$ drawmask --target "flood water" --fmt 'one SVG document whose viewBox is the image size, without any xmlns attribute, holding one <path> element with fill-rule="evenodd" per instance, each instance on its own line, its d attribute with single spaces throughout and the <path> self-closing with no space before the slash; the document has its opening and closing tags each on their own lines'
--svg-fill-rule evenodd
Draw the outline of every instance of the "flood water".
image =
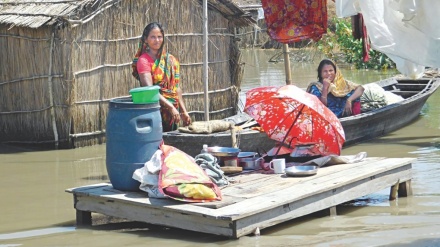
<svg viewBox="0 0 440 247">
<path fill-rule="evenodd" d="M 418 159 L 413 163 L 413 196 L 392 201 L 388 201 L 389 190 L 379 191 L 350 203 L 338 207 L 338 217 L 305 217 L 293 220 L 277 226 L 262 230 L 261 236 L 246 236 L 234 241 L 215 236 L 175 229 L 166 229 L 94 215 L 94 226 L 90 228 L 76 228 L 72 194 L 65 193 L 65 189 L 108 181 L 105 165 L 105 145 L 100 145 L 69 150 L 35 151 L 29 148 L 21 148 L 2 145 L 0 149 L 0 246 L 172 246 L 318 246 L 440 246 L 440 92 L 436 92 L 425 105 L 419 118 L 410 125 L 381 138 L 343 149 L 342 155 L 349 155 L 364 151 L 370 156 L 391 157 L 413 157 Z M 250 88 L 262 85 L 283 85 L 285 81 L 283 63 L 268 63 L 269 58 L 279 51 L 248 50 L 243 52 L 243 57 L 246 63 L 243 88 L 243 93 Z M 294 84 L 303 87 L 316 78 L 316 64 L 300 64 L 292 63 L 292 76 Z M 341 69 L 346 78 L 359 83 L 364 83 L 385 78 L 397 73 L 393 71 L 382 72 L 372 71 L 351 71 L 347 69 Z"/>
</svg>

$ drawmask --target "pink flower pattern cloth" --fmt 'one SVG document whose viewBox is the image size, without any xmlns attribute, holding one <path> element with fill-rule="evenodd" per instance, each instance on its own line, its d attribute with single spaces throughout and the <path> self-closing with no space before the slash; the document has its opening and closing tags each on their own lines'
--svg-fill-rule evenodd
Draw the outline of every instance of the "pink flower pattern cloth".
<svg viewBox="0 0 440 247">
<path fill-rule="evenodd" d="M 339 120 L 334 113 L 327 108 L 318 98 L 293 85 L 278 87 L 274 86 L 260 87 L 247 91 L 246 98 L 245 112 L 256 120 L 271 139 L 279 142 L 283 142 L 287 145 L 293 148 L 297 144 L 315 143 L 315 149 L 318 149 L 322 156 L 331 155 L 339 155 L 345 140 L 345 134 L 342 126 Z"/>
</svg>

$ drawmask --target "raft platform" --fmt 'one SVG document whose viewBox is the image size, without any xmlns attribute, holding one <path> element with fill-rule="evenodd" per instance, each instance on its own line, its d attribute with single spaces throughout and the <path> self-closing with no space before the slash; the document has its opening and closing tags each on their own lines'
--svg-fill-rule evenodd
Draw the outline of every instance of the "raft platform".
<svg viewBox="0 0 440 247">
<path fill-rule="evenodd" d="M 316 175 L 305 177 L 289 177 L 285 175 L 275 174 L 262 170 L 254 171 L 233 176 L 235 182 L 221 189 L 223 200 L 209 203 L 185 203 L 170 199 L 162 199 L 148 198 L 146 192 L 131 192 L 115 190 L 110 183 L 104 183 L 68 189 L 65 191 L 73 194 L 77 225 L 92 225 L 91 212 L 130 220 L 206 233 L 234 238 L 255 233 L 262 229 L 290 220 L 327 209 L 330 215 L 335 215 L 337 205 L 353 200 L 390 187 L 390 200 L 411 195 L 411 169 L 414 158 L 367 158 L 363 161 L 358 163 L 336 165 L 319 168 Z"/>
</svg>

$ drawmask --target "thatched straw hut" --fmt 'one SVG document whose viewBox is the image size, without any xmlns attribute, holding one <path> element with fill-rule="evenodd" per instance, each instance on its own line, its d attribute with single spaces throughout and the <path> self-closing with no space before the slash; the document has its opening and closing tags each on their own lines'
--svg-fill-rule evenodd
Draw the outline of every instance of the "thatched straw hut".
<svg viewBox="0 0 440 247">
<path fill-rule="evenodd" d="M 131 75 L 131 62 L 144 27 L 151 21 L 161 21 L 166 33 L 167 50 L 181 61 L 182 86 L 187 107 L 193 120 L 202 120 L 204 116 L 203 95 L 203 6 L 201 0 L 123 0 L 2 0 L 0 4 L 0 74 L 0 142 L 12 143 L 47 144 L 62 148 L 71 148 L 96 144 L 105 142 L 105 126 L 108 109 L 108 102 L 111 98 L 127 96 L 130 89 L 140 85 Z M 208 0 L 209 8 L 209 93 L 210 99 L 210 119 L 219 119 L 235 114 L 242 72 L 239 52 L 234 36 L 234 27 L 250 25 L 255 21 L 230 0 Z"/>
<path fill-rule="evenodd" d="M 267 33 L 266 24 L 264 18 L 262 5 L 261 0 L 235 0 L 235 3 L 242 9 L 250 15 L 257 23 L 254 25 L 237 27 L 236 34 L 239 39 L 239 48 L 263 47 L 267 43 L 272 41 Z"/>
</svg>

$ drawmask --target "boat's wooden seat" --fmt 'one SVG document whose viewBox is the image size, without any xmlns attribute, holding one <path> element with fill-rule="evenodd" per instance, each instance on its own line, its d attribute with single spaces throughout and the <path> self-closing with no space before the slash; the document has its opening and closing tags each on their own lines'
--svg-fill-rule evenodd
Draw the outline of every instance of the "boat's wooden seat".
<svg viewBox="0 0 440 247">
<path fill-rule="evenodd" d="M 408 91 L 397 89 L 393 90 L 388 91 L 391 92 L 397 95 L 399 95 L 405 98 L 412 96 L 420 92 L 421 91 Z"/>
</svg>

